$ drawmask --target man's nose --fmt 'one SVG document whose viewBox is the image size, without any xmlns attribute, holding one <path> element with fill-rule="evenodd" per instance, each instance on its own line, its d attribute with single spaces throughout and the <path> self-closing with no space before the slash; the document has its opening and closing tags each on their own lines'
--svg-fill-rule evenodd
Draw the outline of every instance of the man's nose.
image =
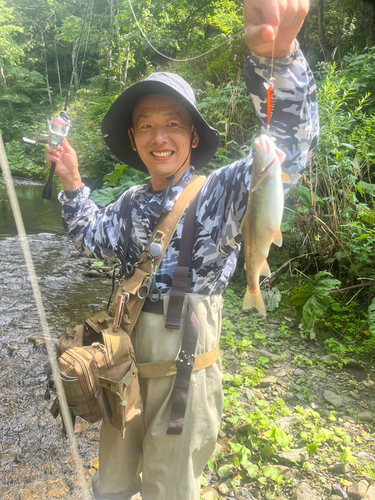
<svg viewBox="0 0 375 500">
<path fill-rule="evenodd" d="M 165 127 L 161 126 L 157 126 L 159 127 L 155 127 L 154 132 L 154 139 L 155 143 L 160 144 L 166 143 L 168 139 L 167 134 Z"/>
</svg>

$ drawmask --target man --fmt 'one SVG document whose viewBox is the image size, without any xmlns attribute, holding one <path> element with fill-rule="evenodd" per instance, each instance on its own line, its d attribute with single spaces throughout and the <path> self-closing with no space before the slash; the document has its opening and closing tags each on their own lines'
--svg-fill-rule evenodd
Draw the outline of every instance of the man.
<svg viewBox="0 0 375 500">
<path fill-rule="evenodd" d="M 47 162 L 56 161 L 56 171 L 65 187 L 60 197 L 63 207 L 63 224 L 78 249 L 86 256 L 104 258 L 119 257 L 122 261 L 134 264 L 143 250 L 161 214 L 170 211 L 194 172 L 207 164 L 214 155 L 218 146 L 218 132 L 208 125 L 196 108 L 193 91 L 183 79 L 171 73 L 156 73 L 126 90 L 111 107 L 102 124 L 103 136 L 112 152 L 124 163 L 151 174 L 151 182 L 146 186 L 138 186 L 129 190 L 115 203 L 100 210 L 88 199 L 89 191 L 81 182 L 75 153 L 67 142 L 55 151 L 47 146 Z M 119 431 L 109 425 L 102 425 L 100 448 L 100 468 L 93 480 L 95 499 L 128 500 L 141 489 L 143 500 L 199 500 L 200 475 L 214 449 L 222 410 L 221 367 L 218 359 L 211 366 L 193 373 L 190 382 L 182 435 L 167 435 L 171 411 L 171 394 L 173 390 L 174 377 L 140 380 L 145 410 L 128 424 L 123 442 Z M 272 53 L 277 103 L 269 132 L 286 155 L 283 165 L 288 171 L 294 185 L 317 144 L 318 124 L 314 79 L 295 39 L 308 10 L 308 0 L 245 0 L 245 40 L 252 52 L 244 66 L 245 80 L 254 103 L 260 127 L 265 132 L 265 110 L 266 90 L 271 74 Z M 233 271 L 241 239 L 240 230 L 241 220 L 246 210 L 252 160 L 250 156 L 211 174 L 201 191 L 196 209 L 191 284 L 191 288 L 185 299 L 200 322 L 196 354 L 205 353 L 217 345 L 220 333 L 221 294 Z M 180 350 L 183 330 L 166 330 L 163 313 L 142 312 L 132 335 L 138 363 L 175 360 Z M 183 224 L 182 219 L 158 269 L 155 281 L 162 294 L 162 312 L 166 310 L 179 251 Z M 123 251 L 125 229 L 131 224 L 129 247 Z"/>
</svg>

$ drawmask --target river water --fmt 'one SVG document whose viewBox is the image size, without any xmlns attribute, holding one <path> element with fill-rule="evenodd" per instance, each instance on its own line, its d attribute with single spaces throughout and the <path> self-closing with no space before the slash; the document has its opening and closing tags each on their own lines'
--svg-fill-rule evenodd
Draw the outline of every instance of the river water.
<svg viewBox="0 0 375 500">
<path fill-rule="evenodd" d="M 41 334 L 39 320 L 5 187 L 0 187 L 0 390 L 0 499 L 78 499 L 82 497 L 66 439 L 62 435 L 60 417 L 55 421 L 49 411 L 52 402 L 45 399 L 45 377 L 44 370 L 48 362 L 47 352 Z M 41 199 L 42 185 L 18 181 L 16 188 L 31 251 L 52 338 L 56 340 L 67 326 L 79 323 L 99 310 L 104 309 L 110 293 L 111 285 L 109 280 L 84 278 L 82 274 L 86 261 L 79 254 L 64 232 L 60 217 L 60 205 L 54 192 L 53 200 L 49 201 Z M 99 424 L 89 424 L 78 418 L 75 431 L 85 473 L 89 482 L 93 471 L 92 464 L 98 453 Z"/>
</svg>

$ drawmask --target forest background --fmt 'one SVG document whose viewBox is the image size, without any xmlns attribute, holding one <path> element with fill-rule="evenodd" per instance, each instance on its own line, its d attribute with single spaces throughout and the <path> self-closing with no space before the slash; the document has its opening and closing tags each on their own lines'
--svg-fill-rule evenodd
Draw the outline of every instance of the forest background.
<svg viewBox="0 0 375 500">
<path fill-rule="evenodd" d="M 179 73 L 191 83 L 196 92 L 199 108 L 208 121 L 220 130 L 221 142 L 217 155 L 206 171 L 225 165 L 249 152 L 257 127 L 251 101 L 247 95 L 242 75 L 242 66 L 248 51 L 243 41 L 243 8 L 241 0 L 195 0 L 187 1 L 134 0 L 133 6 L 138 26 L 127 0 L 89 0 L 89 4 L 80 0 L 0 0 L 0 127 L 14 175 L 44 180 L 47 175 L 42 148 L 25 147 L 21 140 L 24 135 L 36 139 L 45 129 L 46 119 L 63 111 L 83 20 L 87 9 L 87 17 L 68 110 L 72 125 L 68 138 L 78 153 L 82 177 L 93 190 L 92 197 L 101 207 L 114 200 L 129 186 L 148 180 L 145 176 L 116 161 L 105 145 L 100 132 L 100 122 L 111 104 L 125 88 L 154 71 L 165 70 Z M 297 312 L 301 336 L 329 335 L 331 352 L 353 355 L 375 354 L 374 252 L 375 248 L 374 170 L 375 132 L 375 16 L 373 3 L 360 0 L 312 0 L 310 11 L 298 36 L 301 47 L 315 75 L 318 87 L 321 134 L 319 152 L 296 188 L 288 193 L 282 229 L 284 242 L 282 249 L 271 248 L 270 263 L 274 275 L 264 284 L 268 310 L 276 313 L 278 305 Z M 241 264 L 234 278 L 233 291 L 242 293 L 244 277 Z M 165 59 L 147 44 L 140 27 L 157 50 L 174 60 Z"/>
</svg>

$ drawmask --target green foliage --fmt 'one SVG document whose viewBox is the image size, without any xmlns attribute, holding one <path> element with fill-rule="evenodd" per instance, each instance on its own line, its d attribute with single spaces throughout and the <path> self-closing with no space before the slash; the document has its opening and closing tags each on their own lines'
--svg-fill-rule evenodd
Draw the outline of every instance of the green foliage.
<svg viewBox="0 0 375 500">
<path fill-rule="evenodd" d="M 295 288 L 293 297 L 294 303 L 302 304 L 303 299 L 306 299 L 303 306 L 301 323 L 299 327 L 302 336 L 308 336 L 311 338 L 315 338 L 316 334 L 314 327 L 316 322 L 322 319 L 330 304 L 331 300 L 329 296 L 329 292 L 338 288 L 341 283 L 337 280 L 332 278 L 332 275 L 326 271 L 321 271 L 314 276 L 314 278 L 310 296 L 307 292 L 307 287 L 300 289 L 301 293 L 300 296 Z"/>
<path fill-rule="evenodd" d="M 148 181 L 149 177 L 148 175 L 126 166 L 117 164 L 116 168 L 112 173 L 108 174 L 104 177 L 104 184 L 102 189 L 99 189 L 93 192 L 90 197 L 98 206 L 103 207 L 114 201 L 126 190 L 133 186 L 142 184 Z"/>
<path fill-rule="evenodd" d="M 375 298 L 373 298 L 368 308 L 368 316 L 369 330 L 372 336 L 373 335 L 375 338 Z"/>
</svg>

